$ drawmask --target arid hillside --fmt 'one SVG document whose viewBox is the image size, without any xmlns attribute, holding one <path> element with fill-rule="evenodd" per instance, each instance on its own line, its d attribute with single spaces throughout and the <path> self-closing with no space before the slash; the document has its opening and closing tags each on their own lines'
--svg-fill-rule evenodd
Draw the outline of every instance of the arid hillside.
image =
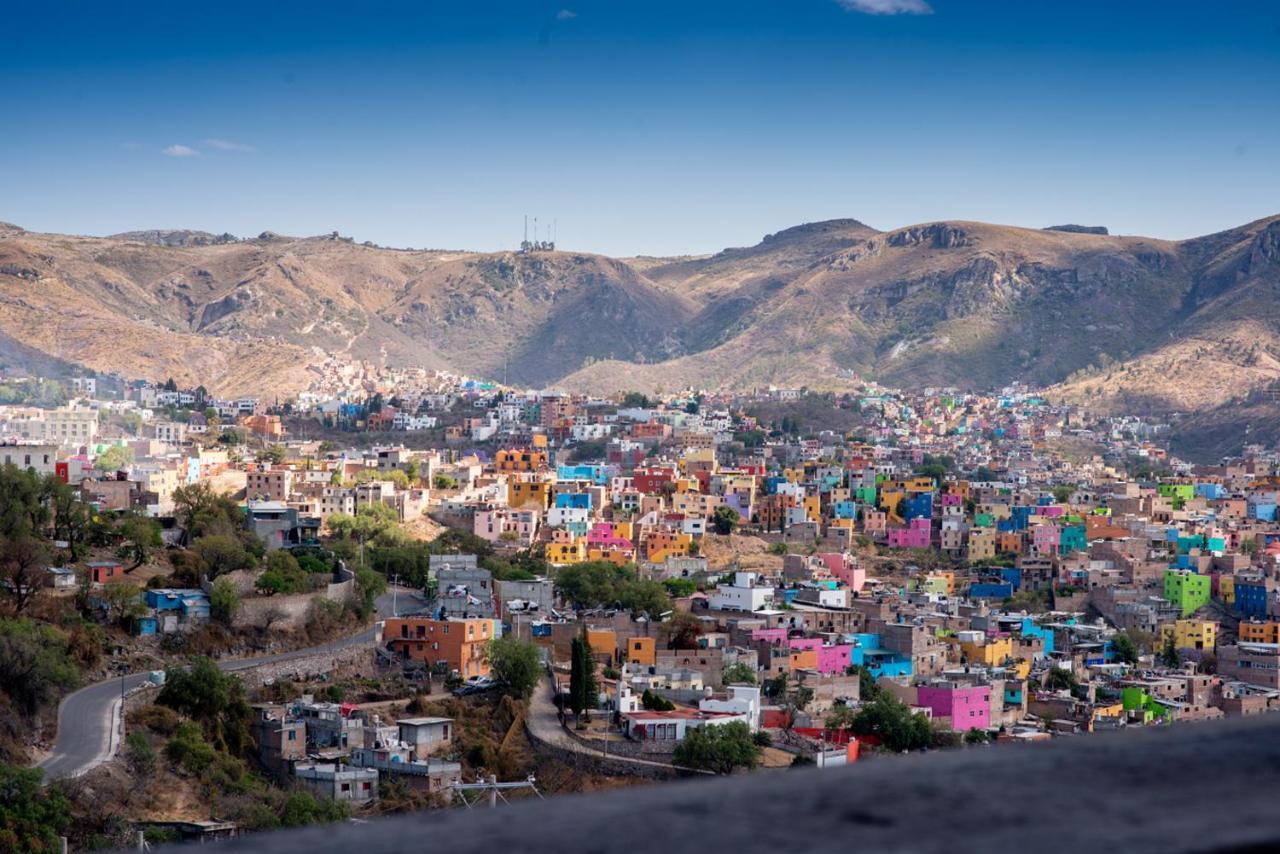
<svg viewBox="0 0 1280 854">
<path fill-rule="evenodd" d="M 481 253 L 384 249 L 336 237 L 293 238 L 270 234 L 243 240 L 200 232 L 141 231 L 108 238 L 68 237 L 0 227 L 0 361 L 46 370 L 84 366 L 125 375 L 203 383 L 218 392 L 290 393 L 309 384 L 309 365 L 331 352 L 385 363 L 422 365 L 519 383 L 599 391 L 756 386 L 769 383 L 837 389 L 865 377 L 890 383 L 990 387 L 1016 379 L 1053 387 L 1053 394 L 1101 408 L 1198 412 L 1249 400 L 1280 380 L 1280 216 L 1201 238 L 1171 242 L 1070 227 L 1034 229 L 956 221 L 879 231 L 851 219 L 801 225 L 768 236 L 758 244 L 702 257 L 614 259 L 583 253 Z"/>
</svg>

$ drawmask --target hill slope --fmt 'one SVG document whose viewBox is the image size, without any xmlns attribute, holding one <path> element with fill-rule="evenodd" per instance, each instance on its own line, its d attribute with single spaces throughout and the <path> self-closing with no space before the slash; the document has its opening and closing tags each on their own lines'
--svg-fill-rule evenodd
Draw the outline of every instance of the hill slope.
<svg viewBox="0 0 1280 854">
<path fill-rule="evenodd" d="M 772 234 L 756 245 L 697 258 L 620 260 L 582 253 L 497 254 L 382 249 L 337 238 L 292 238 L 268 234 L 249 240 L 189 231 L 133 232 L 111 238 L 66 237 L 0 226 L 0 358 L 11 364 L 80 364 L 127 375 L 201 382 L 218 391 L 296 392 L 311 380 L 307 367 L 327 352 L 392 364 L 416 364 L 533 385 L 557 384 L 588 390 L 747 386 L 768 383 L 839 388 L 861 375 L 889 383 L 990 387 L 1016 379 L 1054 387 L 1054 394 L 1100 407 L 1194 410 L 1237 404 L 1280 378 L 1280 216 L 1181 243 L 1108 234 L 1101 228 L 1030 229 L 970 222 L 936 222 L 881 232 L 852 219 L 809 224 Z"/>
</svg>

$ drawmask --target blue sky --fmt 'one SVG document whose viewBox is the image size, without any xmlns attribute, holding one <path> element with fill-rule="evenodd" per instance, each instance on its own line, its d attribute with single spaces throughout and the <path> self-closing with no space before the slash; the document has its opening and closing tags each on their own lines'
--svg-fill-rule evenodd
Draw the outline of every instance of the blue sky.
<svg viewBox="0 0 1280 854">
<path fill-rule="evenodd" d="M 332 231 L 393 246 L 499 249 L 518 243 L 525 213 L 556 221 L 562 247 L 616 254 L 701 252 L 753 243 L 766 233 L 807 221 L 852 216 L 882 229 L 948 217 L 1030 225 L 1080 222 L 1162 237 L 1191 237 L 1280 212 L 1280 4 L 1272 2 L 973 0 L 571 0 L 508 2 L 141 4 L 113 4 L 14 4 L 0 30 L 0 218 L 34 230 L 97 234 L 151 227 L 304 234 Z"/>
</svg>

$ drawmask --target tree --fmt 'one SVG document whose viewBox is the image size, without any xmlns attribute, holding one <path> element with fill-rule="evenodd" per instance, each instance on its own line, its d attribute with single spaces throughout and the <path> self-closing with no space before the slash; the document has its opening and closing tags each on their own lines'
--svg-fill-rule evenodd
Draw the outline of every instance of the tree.
<svg viewBox="0 0 1280 854">
<path fill-rule="evenodd" d="M 667 649 L 692 649 L 698 647 L 698 639 L 702 632 L 702 624 L 696 617 L 685 612 L 677 612 L 660 625 L 660 633 L 665 636 Z"/>
<path fill-rule="evenodd" d="M 737 510 L 727 505 L 721 504 L 713 511 L 711 520 L 714 531 L 720 535 L 729 535 L 737 527 L 741 518 Z"/>
<path fill-rule="evenodd" d="M 580 720 L 585 712 L 589 720 L 590 711 L 598 705 L 598 693 L 595 674 L 595 664 L 584 627 L 583 631 L 572 641 L 571 650 L 570 705 L 576 719 Z"/>
<path fill-rule="evenodd" d="M 73 687 L 79 682 L 80 672 L 70 657 L 67 636 L 56 627 L 24 618 L 0 620 L 0 691 L 10 699 L 13 708 L 26 717 L 31 717 L 63 691 Z"/>
<path fill-rule="evenodd" d="M 722 677 L 722 682 L 726 684 L 747 684 L 752 685 L 756 684 L 756 675 L 755 671 L 743 662 L 737 662 L 723 670 Z"/>
<path fill-rule="evenodd" d="M 830 729 L 843 729 L 851 727 L 857 714 L 853 707 L 843 703 L 841 703 L 832 707 L 824 721 L 825 728 Z"/>
<path fill-rule="evenodd" d="M 1131 665 L 1136 665 L 1139 660 L 1139 654 L 1137 646 L 1132 638 L 1125 632 L 1120 632 L 1113 637 L 1112 644 L 1116 658 L 1121 662 Z"/>
<path fill-rule="evenodd" d="M 118 531 L 124 542 L 121 551 L 121 556 L 132 560 L 132 564 L 127 571 L 132 571 L 147 562 L 156 551 L 163 547 L 160 524 L 155 520 L 135 513 L 125 518 L 120 525 Z"/>
<path fill-rule="evenodd" d="M 377 597 L 387 591 L 387 582 L 385 576 L 375 570 L 364 567 L 356 569 L 355 578 L 359 617 L 366 620 L 374 612 Z"/>
<path fill-rule="evenodd" d="M 225 535 L 213 535 L 200 538 L 191 549 L 202 561 L 211 580 L 228 573 L 241 570 L 251 569 L 254 565 L 254 559 L 237 538 Z"/>
<path fill-rule="evenodd" d="M 24 536 L 19 538 L 9 540 L 0 545 L 0 569 L 3 573 L 4 585 L 4 592 L 13 600 L 15 613 L 21 614 L 40 588 L 42 583 L 47 557 L 45 547 L 32 537 Z"/>
<path fill-rule="evenodd" d="M 851 728 L 856 734 L 876 736 L 886 749 L 896 752 L 925 749 L 932 744 L 933 732 L 929 719 L 922 714 L 912 712 L 910 708 L 888 692 L 883 692 L 872 701 L 862 707 L 854 717 Z"/>
<path fill-rule="evenodd" d="M 112 472 L 127 468 L 133 461 L 133 452 L 127 445 L 113 445 L 97 456 L 94 462 L 94 470 Z"/>
<path fill-rule="evenodd" d="M 706 724 L 688 730 L 684 739 L 676 746 L 673 757 L 675 764 L 683 767 L 713 771 L 718 774 L 728 774 L 737 768 L 753 769 L 758 763 L 760 748 L 754 741 L 750 728 L 743 721 L 732 721 L 725 724 Z"/>
<path fill-rule="evenodd" d="M 54 476 L 48 476 L 45 481 L 53 517 L 54 539 L 66 542 L 71 562 L 79 561 L 79 547 L 85 538 L 90 519 L 88 508 L 71 487 Z"/>
<path fill-rule="evenodd" d="M 281 465 L 287 459 L 287 450 L 283 445 L 276 443 L 268 446 L 258 454 L 259 461 L 266 462 L 276 465 Z"/>
<path fill-rule="evenodd" d="M 167 706 L 199 723 L 206 737 L 217 748 L 236 755 L 249 745 L 248 725 L 251 714 L 242 683 L 237 676 L 222 673 L 214 662 L 206 657 L 198 657 L 189 668 L 175 668 L 167 671 L 164 685 L 156 699 L 158 705 Z"/>
<path fill-rule="evenodd" d="M 231 625 L 240 604 L 239 594 L 230 579 L 222 578 L 214 582 L 210 591 L 210 609 L 212 617 L 225 625 Z"/>
<path fill-rule="evenodd" d="M 42 786 L 43 771 L 36 769 L 29 769 L 6 763 L 0 763 L 0 850 L 15 852 L 54 852 L 59 850 L 59 836 L 64 833 L 71 820 L 70 804 L 61 785 Z"/>
<path fill-rule="evenodd" d="M 1052 492 L 1056 503 L 1061 504 L 1066 504 L 1075 490 L 1073 487 L 1066 485 L 1060 485 L 1053 488 Z"/>
<path fill-rule="evenodd" d="M 1166 638 L 1160 654 L 1160 663 L 1169 668 L 1175 668 L 1181 666 L 1181 657 L 1174 638 L 1170 633 Z"/>
<path fill-rule="evenodd" d="M 662 582 L 664 587 L 669 595 L 676 598 L 682 598 L 690 596 L 697 590 L 697 585 L 693 580 L 685 578 L 671 578 Z"/>
<path fill-rule="evenodd" d="M 540 677 L 541 669 L 539 650 L 535 644 L 507 635 L 491 641 L 489 650 L 490 668 L 495 677 L 503 683 L 507 694 L 518 699 L 526 699 L 532 694 Z"/>
<path fill-rule="evenodd" d="M 127 625 L 129 621 L 145 614 L 146 610 L 141 594 L 141 589 L 136 585 L 117 582 L 105 585 L 102 591 L 102 598 L 105 603 L 108 621 L 122 625 Z"/>
</svg>

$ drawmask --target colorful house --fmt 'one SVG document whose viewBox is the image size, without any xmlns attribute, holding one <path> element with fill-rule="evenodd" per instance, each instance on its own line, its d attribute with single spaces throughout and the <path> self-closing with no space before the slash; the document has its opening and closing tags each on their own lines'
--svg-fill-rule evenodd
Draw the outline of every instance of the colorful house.
<svg viewBox="0 0 1280 854">
<path fill-rule="evenodd" d="M 1211 591 L 1211 579 L 1206 575 L 1200 575 L 1192 571 L 1169 569 L 1164 573 L 1164 598 L 1179 607 L 1183 616 L 1188 616 L 1208 603 Z"/>
</svg>

